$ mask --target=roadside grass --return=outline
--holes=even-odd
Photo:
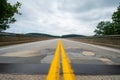
[[[72,40],[78,41],[82,42],[87,43],[98,45],[110,47],[120,49],[120,36],[115,37],[115,36],[110,37],[112,36],[108,37],[91,37],[77,38],[69,38]]]
[[[44,40],[53,39],[49,37],[32,37],[18,36],[0,36],[0,46],[4,46],[16,44],[26,43],[31,42],[40,41]]]

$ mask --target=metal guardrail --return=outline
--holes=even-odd
[[[76,37],[76,39],[115,39],[120,40],[120,35],[109,35],[111,36],[106,35],[104,36],[93,36],[81,37]]]

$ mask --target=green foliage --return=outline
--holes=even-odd
[[[93,32],[97,33],[94,35],[120,35],[120,4],[119,7],[118,7],[116,12],[113,13],[112,18],[112,22],[108,21],[104,22],[106,21],[103,21],[99,22],[97,26],[96,27],[95,31]]]
[[[16,14],[22,15],[20,14],[22,13],[19,13],[18,9],[19,9],[21,5],[18,1],[16,4],[12,5],[11,4],[6,1],[8,0],[0,0],[0,32],[7,29],[8,27],[9,29],[9,23],[14,23],[16,20],[14,16]]]
[[[115,34],[120,34],[120,5],[119,3],[119,7],[118,7],[116,12],[113,13],[112,17],[113,23],[114,28],[115,26]]]
[[[94,32],[97,34],[95,35],[100,35],[109,34],[110,32],[109,31],[111,27],[108,27],[112,24],[108,21],[104,22],[105,21],[100,21],[102,22],[99,22]]]
[[[93,31],[97,34],[95,35],[102,35],[103,33],[104,28],[105,24],[105,23],[106,22],[102,21],[99,23],[98,24],[96,28],[98,28],[94,30],[96,31]]]
[[[113,29],[115,29],[113,25],[113,23],[112,23],[108,21],[107,21],[103,31],[103,35],[114,35],[115,33],[114,34],[115,30]]]

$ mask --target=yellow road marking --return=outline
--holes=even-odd
[[[73,70],[70,64],[70,62],[67,56],[63,46],[62,44],[62,40],[60,43],[61,47],[62,59],[62,65],[63,75],[63,79],[66,80],[76,80],[76,78]]]
[[[73,72],[71,65],[70,66],[70,62],[67,56],[63,46],[62,43],[62,41],[59,41],[57,46],[55,54],[51,64],[50,67],[48,74],[46,78],[46,80],[60,80],[60,53],[62,53],[62,63],[63,77],[64,80],[76,80],[76,78],[74,74],[74,70]]]
[[[54,57],[50,66],[50,68],[48,74],[46,78],[46,80],[60,80],[60,42],[58,42],[58,43]]]

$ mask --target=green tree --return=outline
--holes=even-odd
[[[19,13],[18,9],[20,8],[21,4],[18,2],[15,3],[17,4],[12,5],[8,2],[6,1],[8,0],[0,0],[0,32],[7,29],[8,27],[9,29],[9,24],[12,23],[14,23],[16,20],[14,16],[16,14],[22,15],[20,14],[22,13]]]
[[[119,5],[116,12],[113,13],[112,17],[113,23],[113,27],[114,25],[115,30],[114,34],[117,35],[119,35],[120,33],[120,3]]]
[[[115,33],[115,29],[113,25],[114,24],[108,21],[107,23],[106,21],[106,24],[103,31],[104,31],[103,34],[104,35],[114,35]]]
[[[97,27],[94,32],[97,33],[94,35],[100,35],[98,36],[103,35],[113,35],[115,31],[114,28],[113,23],[109,22],[111,21],[105,21],[107,22],[104,21],[100,21],[102,22],[98,23]]]
[[[105,23],[106,22],[103,21],[99,22],[94,32],[97,33],[94,35],[103,35]]]
[[[96,27],[95,31],[93,32],[97,33],[94,35],[120,35],[120,5],[119,3],[119,7],[118,7],[116,12],[113,13],[112,18],[112,23],[109,21],[104,22],[106,21],[102,21],[99,23],[98,24]]]

